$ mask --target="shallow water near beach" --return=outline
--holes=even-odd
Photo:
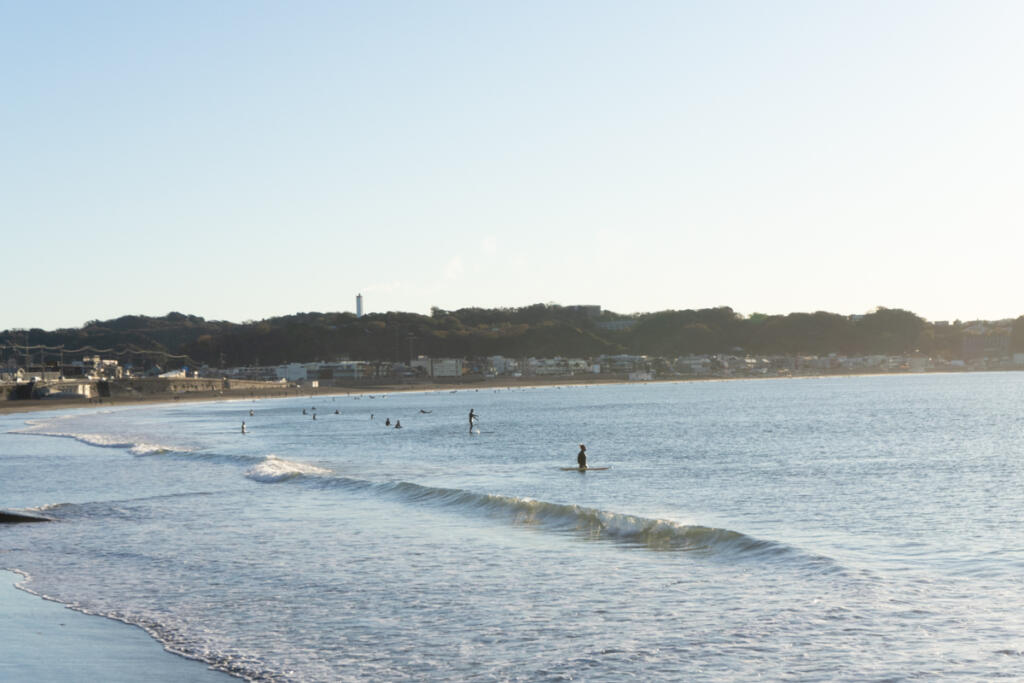
[[[1024,372],[562,387],[302,398],[78,410],[0,417],[0,504],[39,511],[59,522],[0,526],[0,566],[29,573],[27,588],[85,611],[140,625],[170,648],[245,678],[264,681],[412,680],[788,680],[982,679],[1024,677]],[[599,472],[567,472],[582,441]],[[481,416],[475,432],[468,432],[469,409]]]

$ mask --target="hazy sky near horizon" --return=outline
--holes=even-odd
[[[849,315],[881,306],[907,308],[930,320],[1016,317],[1024,312],[1018,286],[1024,242],[1024,80],[1024,3],[1013,1],[686,2],[673,1],[357,2],[28,2],[0,0],[0,225],[7,265],[0,327],[77,327],[88,320],[176,311],[237,322],[303,311],[351,311],[361,291],[367,312],[519,306],[542,302],[597,305],[622,313],[728,305],[743,314],[825,310]]]

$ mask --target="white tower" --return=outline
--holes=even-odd
[[[356,312],[357,318],[363,316],[363,298],[361,294],[357,294],[356,301]]]

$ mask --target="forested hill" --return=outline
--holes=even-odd
[[[208,320],[175,312],[162,317],[126,316],[112,320],[91,321],[79,329],[43,330],[11,330],[0,332],[5,361],[18,356],[18,348],[42,346],[68,350],[91,349],[120,356],[178,357],[189,363],[223,367],[337,359],[403,361],[418,355],[469,358],[496,355],[512,357],[585,357],[623,353],[673,357],[695,354],[742,353],[758,355],[839,354],[850,355],[919,353],[949,359],[962,358],[965,335],[1010,335],[1010,350],[1024,352],[1024,316],[1004,325],[932,324],[906,310],[881,308],[860,317],[823,312],[741,316],[728,307],[696,310],[674,310],[628,316],[581,307],[539,304],[521,308],[433,310],[431,315],[394,312],[356,316],[350,313],[303,313],[243,323]]]

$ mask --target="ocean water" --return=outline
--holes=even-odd
[[[546,680],[986,680],[1024,677],[1024,372],[618,385],[325,397],[76,410],[0,417],[0,506],[39,510],[59,523],[0,526],[0,566],[28,573],[27,588],[85,611],[141,625],[168,647],[244,678],[261,681]],[[567,472],[582,441],[597,472]],[[467,430],[470,408],[481,416],[476,431]]]

